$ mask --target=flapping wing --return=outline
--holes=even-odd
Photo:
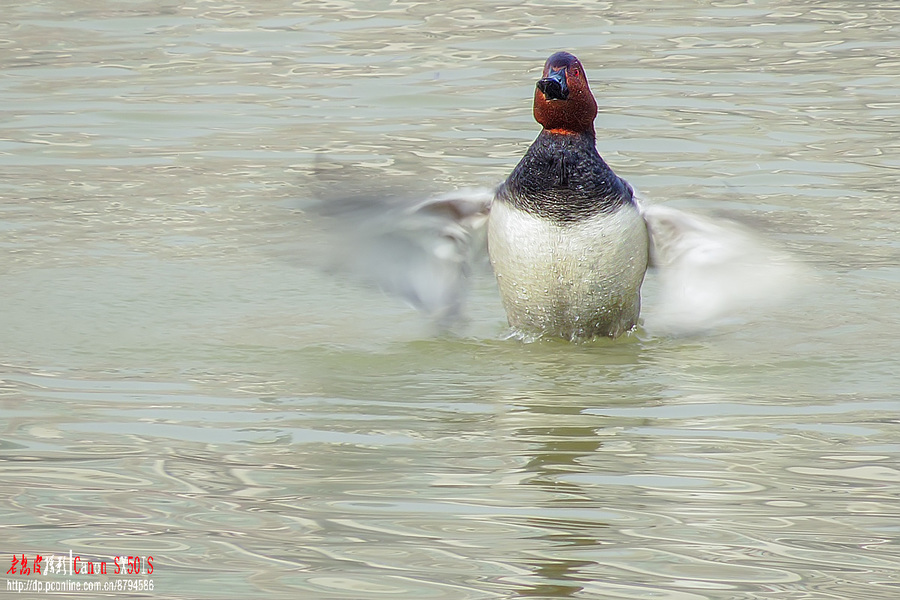
[[[486,255],[486,222],[494,190],[482,188],[467,188],[417,201],[379,195],[356,195],[345,198],[330,198],[323,206],[321,212],[328,222],[332,244],[330,261],[332,265],[405,300],[444,327],[451,326],[460,319],[468,286],[467,282],[473,263]]]
[[[643,206],[642,210],[651,237],[651,264],[658,272],[661,282],[658,316],[665,327],[685,332],[703,330],[729,319],[770,307],[789,298],[796,290],[802,270],[799,264],[785,253],[774,249],[751,232],[737,225],[691,214],[665,206]]]

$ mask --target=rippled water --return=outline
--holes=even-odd
[[[892,599],[900,595],[900,452],[898,182],[900,15],[893,1],[781,0],[472,3],[468,2],[97,2],[7,2],[0,28],[0,291],[0,532],[5,570],[13,555],[154,556],[153,597],[453,598]],[[790,304],[685,338],[654,330],[653,281],[649,281],[645,328],[625,340],[584,345],[506,341],[504,316],[489,276],[477,280],[464,332],[444,336],[400,302],[318,269],[319,237],[301,207],[311,198],[317,159],[353,168],[375,182],[437,191],[500,182],[537,133],[530,112],[531,89],[548,53],[568,48],[582,58],[601,106],[598,147],[611,166],[654,201],[748,224],[809,267],[809,283]]]

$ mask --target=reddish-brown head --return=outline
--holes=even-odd
[[[594,120],[597,114],[597,105],[589,87],[587,79],[580,61],[574,56],[566,52],[557,52],[549,57],[545,64],[542,77],[537,83],[535,92],[533,113],[536,121],[551,133],[568,134],[594,133]]]

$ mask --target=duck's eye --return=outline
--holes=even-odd
[[[571,76],[576,77],[576,78],[580,76],[580,71],[577,67],[573,67],[568,70],[568,72]]]

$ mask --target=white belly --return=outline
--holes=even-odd
[[[648,262],[648,233],[644,222],[636,207],[623,207],[611,214],[600,214],[582,222],[560,225],[532,216],[501,201],[492,204],[488,227],[488,244],[490,257],[510,326],[524,335],[558,337],[573,340],[602,336],[617,337],[635,326],[640,310],[640,289]]]

